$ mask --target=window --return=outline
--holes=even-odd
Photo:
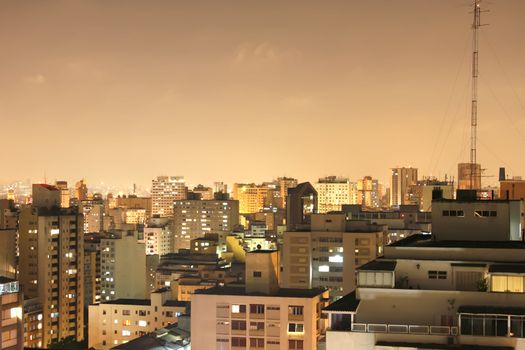
[[[236,320],[232,320],[231,323],[231,329],[234,330],[246,330],[246,321]]]
[[[262,338],[250,338],[250,348],[264,348],[264,339]]]
[[[442,214],[443,216],[460,217],[464,217],[465,215],[463,210],[443,210]]]
[[[232,337],[231,340],[231,346],[234,347],[246,347],[246,338],[240,337]]]
[[[264,314],[264,305],[262,304],[250,304],[250,313],[253,314]]]
[[[497,217],[497,211],[486,211],[476,210],[474,213],[476,217]]]
[[[291,305],[293,306],[289,306],[289,315],[299,316],[303,315],[304,307],[302,306],[297,306]]]
[[[447,271],[428,271],[428,278],[431,279],[447,279]]]
[[[493,336],[506,337],[508,333],[508,317],[506,316],[485,315],[479,314],[474,315],[468,314],[460,314],[461,328],[461,335],[486,336]],[[511,330],[512,330],[512,319],[511,321]],[[510,335],[513,336],[511,331]]]
[[[321,265],[318,267],[318,271],[321,272],[329,272],[330,269],[328,265]]]
[[[132,333],[128,330],[122,330],[122,336],[130,336],[131,334]]]
[[[129,316],[131,314],[130,311],[131,310],[122,310],[122,315]]]
[[[303,340],[289,340],[289,349],[292,350],[302,350],[303,348]]]
[[[131,322],[128,318],[127,320],[123,320],[123,323],[122,321],[123,326],[130,326],[131,324]]]
[[[264,322],[250,322],[250,330],[257,331],[264,331],[265,325],[264,327]]]
[[[301,323],[289,323],[288,328],[288,332],[291,333],[303,333],[304,331],[304,325]]]
[[[508,292],[521,293],[525,292],[524,287],[524,276],[514,275],[491,275],[491,292]]]
[[[232,313],[246,313],[246,305],[241,305],[236,304],[232,305]]]
[[[173,317],[173,311],[166,311],[165,315],[167,316],[165,317]]]
[[[255,278],[259,278],[262,277],[262,272],[260,271],[254,271],[253,273],[253,277]]]

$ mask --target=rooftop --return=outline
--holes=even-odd
[[[391,261],[381,260],[377,259],[379,260],[374,260],[367,263],[359,267],[357,270],[374,271],[395,271],[395,270],[397,263],[396,261]]]
[[[360,303],[360,300],[356,299],[356,293],[357,292],[353,291],[334,302],[327,307],[323,309],[323,311],[332,312],[356,312],[357,309]]]
[[[427,349],[446,350],[450,349],[457,350],[510,350],[514,347],[498,346],[472,345],[454,344],[446,344],[424,343],[418,343],[396,342],[378,341],[376,344],[376,348],[385,347],[409,348],[422,349]]]
[[[525,249],[525,242],[521,241],[443,241],[436,241],[432,239],[432,235],[428,234],[414,234],[389,245],[391,247],[402,247],[425,248],[467,248],[490,249]]]
[[[149,299],[115,299],[117,300],[107,301],[101,304],[106,304],[125,305],[151,305],[151,300]]]
[[[326,291],[325,289],[300,289],[280,288],[276,293],[270,294],[266,294],[258,292],[251,293],[247,293],[244,287],[237,287],[225,286],[223,287],[212,287],[214,288],[196,290],[194,294],[219,295],[244,296],[278,297],[299,298],[313,298],[320,295]]]
[[[163,306],[174,307],[187,307],[191,304],[187,301],[169,300],[168,300],[164,302]]]

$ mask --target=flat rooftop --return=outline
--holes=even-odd
[[[424,349],[453,350],[509,350],[514,349],[513,347],[503,346],[495,346],[475,345],[453,344],[446,344],[424,343],[393,342],[383,341],[378,341],[376,344],[376,348],[386,347],[391,348],[391,347]]]
[[[356,292],[354,291],[339,299],[322,310],[328,312],[356,312],[358,307],[360,303],[360,300],[356,299]]]
[[[106,304],[123,305],[142,305],[147,306],[151,305],[151,300],[149,299],[115,299],[117,300],[107,301],[100,304],[102,305]]]
[[[397,263],[396,261],[392,261],[384,260],[377,259],[369,262],[357,268],[357,270],[362,271],[395,271],[395,270]]]
[[[468,248],[491,249],[525,249],[525,242],[521,241],[463,241],[459,240],[455,241],[438,241],[432,240],[433,236],[429,234],[414,234],[403,239],[397,241],[389,245],[388,247],[401,247],[424,248]]]
[[[222,287],[212,287],[214,288],[196,290],[194,294],[219,295],[246,296],[274,297],[301,298],[312,298],[318,296],[326,291],[325,289],[321,289],[317,288],[313,289],[302,289],[280,288],[276,293],[270,294],[266,294],[258,292],[254,293],[247,293],[244,287],[237,287],[226,286]]]

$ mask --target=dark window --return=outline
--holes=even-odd
[[[254,271],[253,273],[253,277],[258,278],[262,277],[262,272],[260,271]]]

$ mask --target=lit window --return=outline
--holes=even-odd
[[[329,266],[327,265],[321,265],[320,267],[319,265],[318,271],[321,272],[329,272]]]

